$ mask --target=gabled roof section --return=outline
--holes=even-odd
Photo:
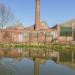
[[[24,29],[24,26],[19,24],[17,24],[17,25],[6,28],[7,29]]]
[[[49,28],[47,22],[46,21],[42,21],[41,24],[41,29],[48,29]]]
[[[56,25],[50,28],[51,29],[57,29],[57,25],[58,27],[57,23]]]
[[[59,25],[62,25],[67,27],[69,27],[67,26],[72,27],[73,24],[75,27],[75,19],[71,19],[73,20],[70,20]]]
[[[27,30],[35,30],[35,25],[32,25],[25,28]]]

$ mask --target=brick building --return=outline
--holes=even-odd
[[[41,42],[51,42],[55,37],[54,33],[55,35],[56,33],[56,29],[50,29],[47,24],[46,22],[40,22],[40,0],[35,0],[36,2],[36,8],[35,13],[36,11],[35,15],[36,13],[35,20],[35,25],[29,26],[31,27],[26,27],[26,28],[20,25],[18,25],[4,29],[0,30],[0,36],[1,34],[0,41],[0,42],[4,42],[2,41],[6,42],[4,41],[11,42],[38,42],[36,41]]]
[[[9,27],[5,29],[0,30],[0,34],[1,38],[0,36],[0,42],[4,42],[2,41],[7,42],[38,42],[36,41],[41,42],[51,42],[53,38],[54,40],[55,36],[56,32],[57,33],[56,29],[50,29],[47,24],[46,22],[41,22],[40,27],[41,25],[41,29],[37,31],[35,28],[35,25],[33,25],[29,27],[25,27],[21,25],[17,25],[15,26]]]
[[[56,25],[55,28],[56,29],[58,34],[57,35],[58,37],[57,38],[58,42],[71,42],[75,41],[75,19],[71,19],[73,20],[70,20],[61,24]]]
[[[36,2],[36,8],[35,13],[36,11],[35,15],[36,13],[35,20],[35,25],[29,26],[30,27],[25,27],[20,24],[19,24],[15,26],[9,27],[4,29],[0,29],[0,42],[19,42],[17,43],[22,42],[41,42],[46,43],[44,42],[48,43],[49,41],[49,43],[54,42],[68,42],[75,41],[75,20],[73,20],[66,22],[62,24],[57,25],[51,28],[50,29],[45,21],[41,22],[40,21],[40,0],[35,0]]]

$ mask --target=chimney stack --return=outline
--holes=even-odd
[[[40,0],[36,0],[36,30],[40,30]]]

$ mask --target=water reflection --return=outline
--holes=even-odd
[[[53,61],[49,59],[52,59],[44,56],[48,55],[47,51],[45,55],[44,51],[41,51],[41,49],[39,54],[38,51],[39,50],[31,49],[33,50],[29,49],[24,49],[20,48],[22,49],[18,48],[20,49],[14,48],[9,49],[11,48],[7,49],[0,49],[0,75],[75,75],[75,71],[69,68],[59,64],[57,64]],[[72,56],[73,57],[70,56],[69,55],[72,53],[70,52],[71,53],[66,53],[65,57],[64,59],[63,57],[62,60],[61,61],[61,57],[60,55],[60,62],[63,61],[63,62],[66,61],[66,62],[70,61],[70,63],[71,63],[70,59],[71,58],[73,58],[72,57],[74,58],[72,60],[74,63],[74,59],[75,60],[73,54]],[[58,52],[54,52],[50,54],[49,52],[50,57],[51,56],[54,56],[52,55],[57,53]],[[58,53],[61,53],[59,54],[62,55],[63,56],[64,52],[63,51]],[[70,58],[66,58],[68,56],[70,57]],[[37,56],[39,55],[42,57]],[[54,59],[56,58],[51,58]]]
[[[3,58],[3,56],[0,60],[0,75],[16,75],[16,71],[17,67],[15,66],[15,62],[14,62],[12,58],[12,60],[8,58]]]

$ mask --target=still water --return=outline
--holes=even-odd
[[[12,57],[13,56],[9,56],[9,53],[6,52],[6,49],[4,49],[0,52],[1,56],[0,57],[0,75],[34,75],[35,71],[34,73],[35,69],[35,61],[37,62],[38,62],[39,72],[38,70],[39,74],[40,75],[75,75],[75,70],[68,67],[64,65],[58,64],[57,64],[53,61],[50,59],[46,59],[40,58],[39,57],[37,61],[35,60],[34,60],[35,59],[31,57],[27,57],[21,54],[22,57],[19,56],[19,58],[17,55]],[[4,50],[5,52],[4,51],[5,55],[4,57],[2,51]],[[7,49],[8,51],[11,49]],[[17,52],[21,52],[23,51],[19,51]],[[10,51],[11,55],[12,55],[12,54]],[[19,49],[14,49],[17,50]]]

